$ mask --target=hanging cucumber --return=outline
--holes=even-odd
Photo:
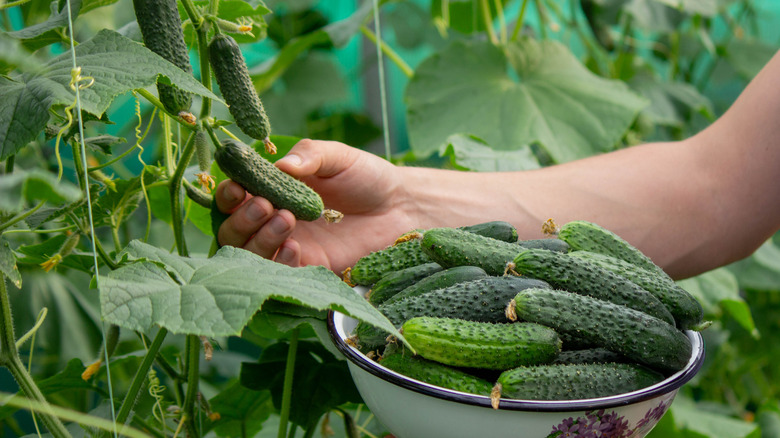
[[[182,25],[177,6],[177,0],[133,0],[135,15],[146,47],[189,74],[193,72],[182,30]],[[180,116],[183,112],[188,115],[192,102],[192,95],[172,85],[158,82],[157,87],[160,100],[166,110],[175,115]]]
[[[239,141],[231,139],[221,141],[221,146],[215,153],[215,160],[222,171],[231,179],[242,186],[248,192],[256,196],[260,196],[269,200],[276,209],[288,209],[298,220],[313,221],[323,216],[329,222],[338,222],[342,216],[339,212],[324,209],[323,201],[319,195],[304,183],[277,168],[274,164],[264,158],[252,148]]]
[[[270,140],[271,127],[269,120],[249,74],[245,59],[236,41],[229,35],[217,33],[209,44],[209,61],[221,93],[236,124],[241,131],[250,137],[264,142],[266,150],[270,153],[276,153],[276,148]]]

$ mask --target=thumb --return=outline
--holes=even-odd
[[[339,142],[304,139],[300,141],[283,157],[276,161],[276,165],[285,172],[297,178],[312,176],[327,178],[332,177],[349,168],[359,157],[358,150]]]

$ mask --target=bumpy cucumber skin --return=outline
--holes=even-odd
[[[396,353],[383,356],[379,361],[380,364],[405,376],[433,385],[466,393],[489,396],[493,385],[487,381],[446,365],[417,356],[412,356],[407,354]]]
[[[687,364],[692,352],[692,346],[686,335],[670,324],[642,312],[609,302],[561,290],[545,289],[527,289],[520,292],[514,299],[515,311],[519,320],[534,322],[551,327],[560,333],[570,335],[590,344],[608,349],[660,372],[672,373],[681,369]]]
[[[665,276],[668,275],[648,257],[635,247],[613,232],[592,222],[584,221],[572,221],[563,225],[558,232],[558,237],[568,243],[573,251],[584,250],[609,255]]]
[[[385,302],[388,304],[402,300],[413,296],[417,296],[435,290],[447,287],[464,282],[488,277],[488,274],[481,268],[474,266],[457,266],[440,271],[418,281],[396,294]]]
[[[514,260],[515,271],[523,275],[544,280],[554,287],[623,305],[649,314],[665,321],[670,324],[675,324],[674,318],[666,307],[654,295],[626,279],[597,265],[569,255],[541,249],[532,249],[521,252]]]
[[[624,363],[629,362],[628,359],[621,355],[603,348],[588,348],[590,349],[570,350],[565,350],[560,353],[553,363],[560,364],[581,364],[604,363]]]
[[[540,280],[515,277],[490,277],[459,283],[392,303],[386,303],[378,306],[378,310],[386,316],[392,323],[398,327],[411,318],[419,316],[437,316],[484,322],[506,322],[505,311],[507,303],[520,291],[527,288],[549,288],[548,284]],[[373,348],[383,345],[388,334],[379,328],[361,322],[357,325],[355,333],[359,340],[360,347]]]
[[[367,296],[368,301],[373,305],[377,306],[391,299],[403,290],[420,281],[445,269],[436,263],[433,262],[412,266],[401,270],[389,272],[377,281],[371,288]]]
[[[433,228],[425,232],[420,244],[423,250],[430,258],[446,268],[457,266],[477,266],[483,269],[490,275],[504,275],[507,263],[512,261],[517,254],[525,249],[517,244],[502,241],[452,228]]]
[[[349,273],[350,279],[354,284],[361,285],[371,285],[378,281],[384,276],[392,272],[423,264],[434,263],[420,248],[418,239],[404,241],[371,253],[359,259],[351,268]]]
[[[249,193],[266,198],[278,209],[286,209],[293,213],[298,220],[313,221],[320,217],[324,209],[323,202],[320,196],[305,184],[279,169],[269,161],[264,158],[252,148],[238,141],[231,139],[222,140],[222,145],[215,153],[215,159],[220,169],[231,179],[246,189]]]
[[[504,221],[490,221],[462,227],[458,229],[484,236],[507,242],[517,242],[518,238],[518,234],[516,228],[511,223]]]
[[[193,69],[190,63],[188,51],[184,38],[176,0],[133,0],[135,15],[146,47],[188,73],[192,73]],[[192,102],[192,95],[169,84],[157,83],[159,98],[166,110],[175,115],[181,112],[188,112]]]
[[[425,263],[435,262],[422,249],[419,240],[415,239],[395,244],[367,255],[358,260],[350,271],[350,280],[355,284],[369,286],[390,272]],[[499,221],[492,221],[452,229],[462,233],[466,233],[489,237],[497,240],[504,239],[517,240],[515,228],[510,223]],[[422,229],[414,231],[422,233]]]
[[[501,387],[501,394],[507,398],[530,400],[573,400],[603,397],[630,392],[650,386],[663,380],[663,375],[636,364],[611,363],[609,364],[558,364],[521,367],[503,372],[497,380]]]
[[[266,139],[271,133],[270,123],[261,101],[250,77],[245,59],[237,43],[231,36],[224,34],[216,34],[209,44],[209,60],[221,93],[236,124],[243,133],[255,139],[262,140]]]
[[[571,255],[596,264],[619,275],[624,277],[654,294],[667,308],[675,319],[678,329],[694,329],[703,322],[703,310],[701,304],[688,292],[666,276],[658,274],[612,256],[582,250],[572,252]]]
[[[543,249],[563,253],[568,253],[570,250],[570,246],[563,240],[556,238],[547,238],[543,239],[538,239],[520,240],[516,243],[527,249]]]
[[[561,351],[561,341],[557,333],[551,328],[532,323],[489,323],[437,317],[415,317],[405,322],[401,329],[404,337],[421,357],[451,366],[495,370],[504,370],[523,365],[532,365],[550,363]]]

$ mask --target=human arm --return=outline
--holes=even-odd
[[[288,212],[275,212],[266,204],[263,219],[242,223],[241,214],[233,214],[220,231],[220,242],[245,247],[269,258],[281,246],[279,261],[288,264],[322,264],[340,273],[360,256],[390,244],[399,234],[414,228],[466,225],[489,220],[506,220],[516,225],[523,238],[539,237],[542,221],[552,217],[560,224],[576,219],[590,220],[612,230],[634,244],[675,277],[685,278],[747,256],[780,227],[780,187],[775,178],[780,166],[780,125],[774,122],[780,115],[780,92],[772,78],[780,76],[780,57],[776,56],[750,84],[728,112],[700,134],[679,142],[647,144],[533,171],[496,173],[477,173],[391,165],[380,158],[339,143],[304,141],[290,153],[302,159],[301,166],[288,159],[279,160],[279,167],[310,184],[326,200],[326,207],[344,212],[345,220],[338,224],[296,222]],[[226,184],[218,192],[218,202],[224,211],[233,211],[242,198],[228,203],[221,198]],[[275,217],[287,224],[283,232],[273,232],[269,226]]]

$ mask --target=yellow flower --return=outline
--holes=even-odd
[[[201,187],[206,193],[210,193],[214,189],[216,184],[213,176],[206,172],[196,173],[197,180]]]
[[[46,271],[47,272],[48,272],[55,267],[61,263],[63,259],[61,255],[59,253],[49,258],[49,259],[39,265]]]

